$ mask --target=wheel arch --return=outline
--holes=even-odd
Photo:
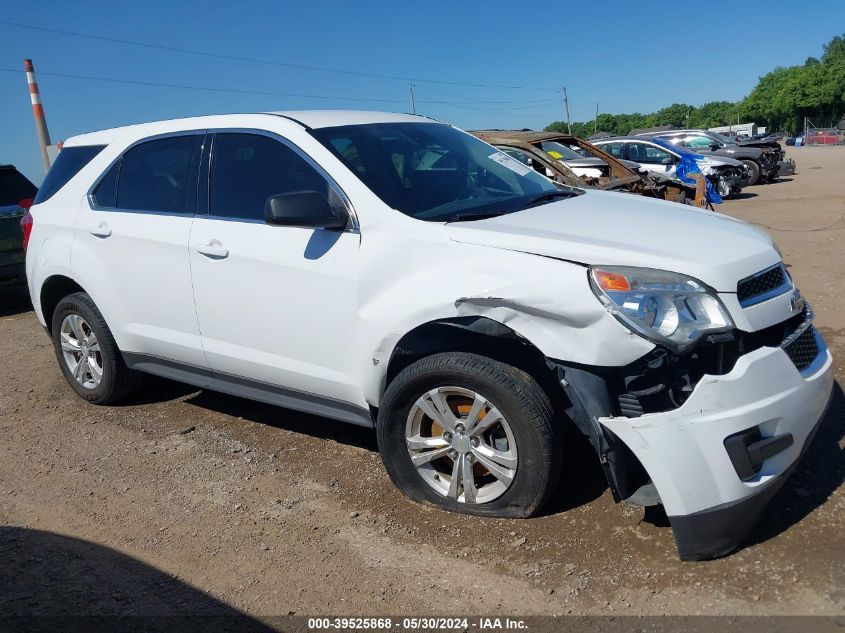
[[[60,274],[54,274],[47,278],[41,285],[39,296],[39,304],[48,332],[52,333],[52,324],[53,314],[58,304],[65,296],[78,292],[87,292],[80,284],[68,276]]]
[[[444,352],[468,352],[478,354],[513,366],[532,376],[552,401],[556,419],[564,421],[560,428],[564,432],[574,432],[586,438],[598,458],[615,501],[629,498],[643,483],[644,469],[637,458],[626,445],[598,423],[599,415],[611,414],[611,405],[605,382],[601,375],[580,367],[549,358],[528,339],[501,322],[482,316],[463,316],[437,319],[418,325],[399,338],[392,350],[385,370],[381,396],[393,379],[406,367],[426,356]]]
[[[551,369],[541,351],[528,340],[507,326],[493,319],[481,316],[464,316],[443,318],[426,322],[415,327],[403,335],[394,346],[388,360],[382,393],[400,371],[423,357],[442,352],[471,352],[510,364],[532,375],[538,370],[551,374]]]

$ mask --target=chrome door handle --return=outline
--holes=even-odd
[[[193,245],[194,250],[201,254],[205,255],[212,258],[224,258],[228,256],[229,252],[218,240],[213,239],[206,243],[198,243]]]
[[[93,235],[99,237],[105,238],[110,236],[112,232],[108,224],[104,222],[100,222],[100,223],[96,225],[89,228],[89,232]]]

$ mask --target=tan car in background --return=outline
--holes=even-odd
[[[658,174],[644,173],[618,159],[583,139],[570,135],[553,132],[490,130],[478,130],[472,134],[558,183],[570,186],[615,191],[622,191],[701,207],[705,206],[703,181],[697,185],[686,185],[674,179],[663,177]]]

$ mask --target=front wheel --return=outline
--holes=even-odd
[[[385,466],[394,484],[411,500],[433,504],[448,510],[495,517],[527,517],[535,513],[547,499],[559,479],[561,452],[548,396],[530,376],[518,369],[479,355],[464,353],[441,353],[419,360],[402,371],[389,386],[380,407],[377,425],[379,448]]]
[[[748,185],[754,185],[759,182],[761,170],[759,165],[753,160],[742,160],[743,163],[748,169],[749,178]]]

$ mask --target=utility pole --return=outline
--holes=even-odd
[[[34,118],[44,165],[45,171],[49,171],[50,167],[50,161],[47,148],[51,143],[49,133],[47,128],[46,119],[37,82],[36,81],[33,65],[31,59],[25,59],[24,64],[31,100]]]
[[[571,127],[570,114],[568,102],[568,98],[566,86],[564,85],[563,87],[565,111],[567,124],[568,133],[571,134]]]
[[[410,81],[408,85],[409,91],[409,100],[411,113],[415,115],[415,102],[413,89],[413,85]]]
[[[594,122],[594,134],[593,136],[595,137],[597,133],[597,120],[599,112],[599,104],[597,100],[596,109],[596,110]]]

